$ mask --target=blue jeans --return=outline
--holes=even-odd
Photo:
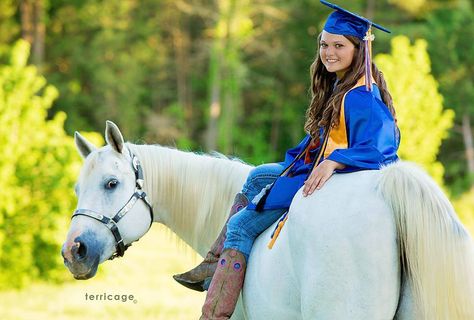
[[[285,213],[287,209],[280,209],[266,210],[259,212],[245,208],[231,217],[227,224],[226,240],[224,244],[224,249],[235,249],[243,253],[247,261],[248,259],[255,239],[264,231],[276,221]],[[285,168],[279,163],[262,164],[254,168],[249,174],[241,192],[251,201],[267,184],[274,182]]]

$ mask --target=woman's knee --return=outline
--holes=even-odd
[[[248,176],[247,181],[255,179],[261,177],[276,177],[280,175],[283,170],[283,166],[278,163],[266,163],[268,164],[263,164],[253,168],[250,172]]]
[[[237,231],[242,228],[245,223],[245,220],[237,213],[231,217],[227,223],[227,232],[231,231],[233,232]]]
[[[251,201],[256,194],[257,194],[268,184],[272,183],[279,176],[283,170],[283,166],[277,163],[272,163],[270,164],[265,164],[258,166],[251,170],[244,185],[242,191]]]

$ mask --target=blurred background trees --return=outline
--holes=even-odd
[[[60,279],[59,246],[75,202],[72,191],[80,161],[74,149],[71,136],[75,130],[102,132],[107,118],[118,123],[126,137],[133,142],[159,143],[197,151],[217,150],[255,164],[280,160],[285,150],[299,141],[303,135],[304,116],[309,100],[309,67],[315,56],[318,36],[329,12],[318,0],[281,1],[275,0],[145,0],[2,0],[0,4],[0,144],[3,155],[0,160],[0,287],[23,284],[34,278]],[[377,31],[374,49],[379,67],[384,73],[395,102],[402,134],[401,157],[423,165],[448,191],[465,222],[474,223],[474,145],[473,141],[474,105],[474,0],[360,0],[334,2],[368,17],[392,30],[391,36]]]
[[[13,45],[12,50],[0,58],[8,64],[0,66],[0,143],[2,150],[0,162],[0,287],[21,286],[36,278],[59,280],[57,272],[63,261],[58,254],[61,239],[60,226],[64,226],[64,213],[69,211],[74,200],[72,189],[80,162],[72,142],[72,138],[66,135],[63,128],[65,117],[64,112],[57,112],[52,119],[46,121],[47,111],[58,94],[57,90],[46,83],[46,79],[39,74],[35,66],[27,66],[30,45],[25,41],[21,39]]]

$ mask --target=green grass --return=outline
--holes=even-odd
[[[22,290],[10,290],[0,292],[0,320],[23,319],[132,319],[140,320],[145,319],[198,319],[205,294],[187,289],[176,283],[171,276],[176,273],[184,272],[197,263],[200,258],[188,247],[180,243],[162,226],[154,226],[142,239],[131,247],[123,258],[105,262],[99,269],[95,277],[85,281],[72,280],[62,285],[56,285],[45,283],[34,284]],[[110,294],[133,295],[137,302],[128,301],[90,301],[85,298],[86,293],[96,295],[105,293]],[[64,273],[69,273],[65,267]]]

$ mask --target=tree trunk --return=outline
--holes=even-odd
[[[34,31],[33,54],[33,62],[36,66],[41,67],[44,61],[45,41],[45,25],[44,21],[45,15],[44,0],[35,0],[34,3],[34,23],[35,27]]]
[[[177,26],[172,32],[175,56],[176,74],[178,98],[178,102],[181,107],[184,108],[184,118],[186,123],[187,137],[192,137],[194,128],[192,101],[190,88],[188,84],[189,74],[189,65],[188,61],[189,57],[188,53],[189,51],[189,35],[183,31],[180,18],[178,18]]]
[[[44,19],[45,13],[44,0],[22,0],[20,4],[22,37],[31,44],[32,63],[39,67],[43,64],[45,47],[44,45],[45,39],[45,28]]]
[[[367,0],[367,5],[365,15],[369,20],[373,19],[375,10],[376,2],[375,0]]]
[[[473,135],[472,128],[470,122],[470,118],[469,113],[465,112],[462,119],[462,126],[463,138],[465,146],[466,158],[468,170],[469,173],[472,174],[474,173],[474,150]]]
[[[32,0],[22,0],[20,4],[21,18],[21,28],[22,38],[29,42],[33,46],[34,32],[33,6]]]
[[[237,40],[233,37],[232,30],[232,26],[235,15],[236,7],[235,0],[230,0],[228,4],[228,11],[223,12],[225,21],[226,29],[225,38],[223,39],[224,45],[224,50],[223,57],[225,57],[223,64],[223,81],[222,94],[223,108],[219,128],[219,145],[222,149],[223,153],[228,154],[232,152],[232,148],[234,136],[233,132],[235,123],[235,114],[236,104],[238,97],[237,71],[238,65],[238,54],[235,42]]]
[[[216,38],[211,52],[210,61],[210,81],[209,79],[210,87],[210,94],[209,117],[207,128],[206,137],[206,150],[216,150],[217,144],[217,135],[218,121],[221,113],[220,90],[221,90],[220,85],[221,78],[220,75],[220,64],[221,56],[220,43],[221,39]]]

